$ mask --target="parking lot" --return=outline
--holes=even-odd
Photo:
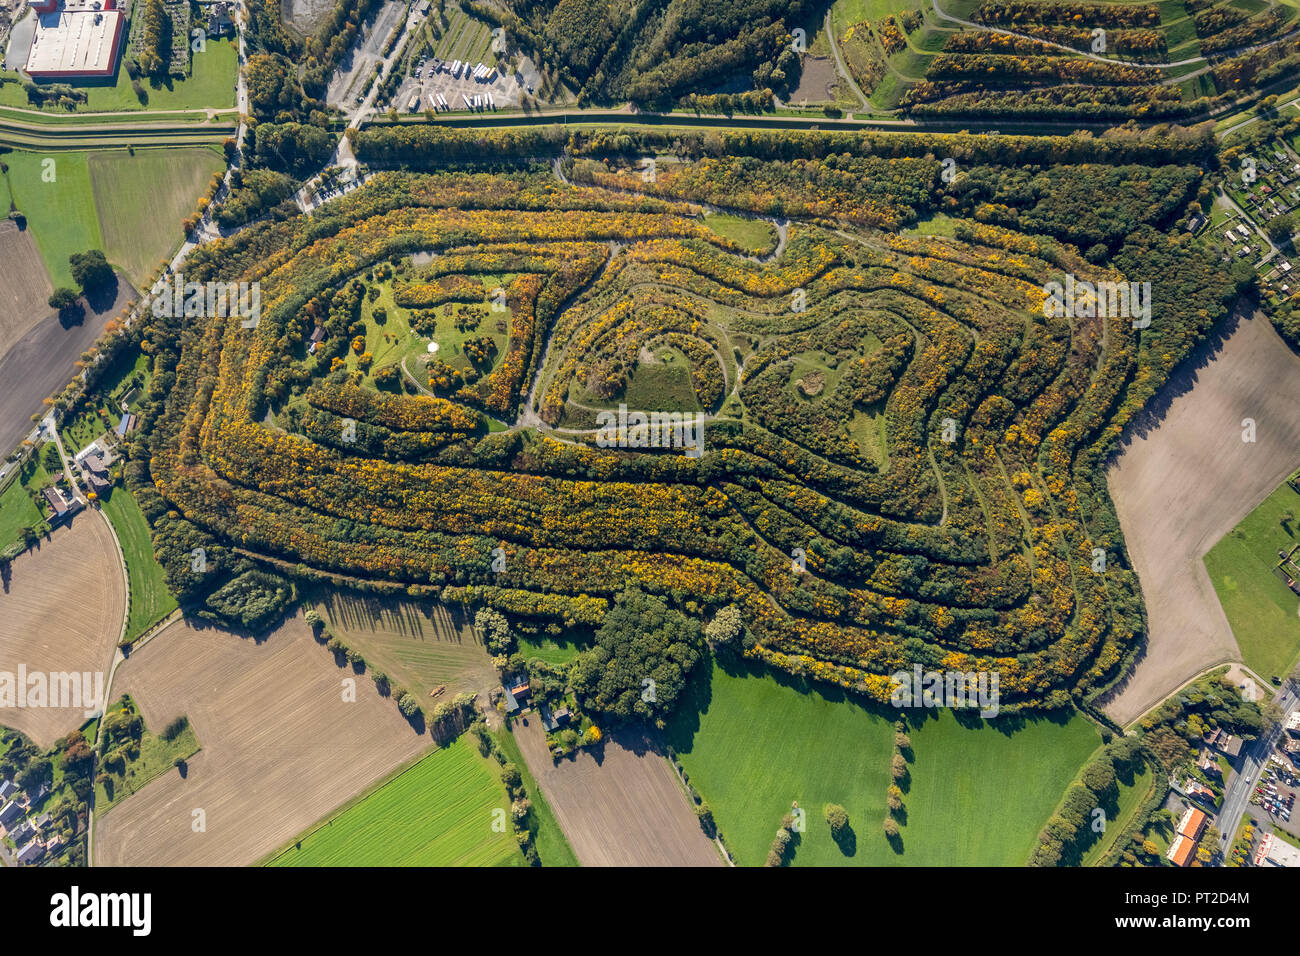
[[[1296,797],[1296,791],[1300,786],[1300,777],[1295,774],[1288,765],[1277,757],[1273,757],[1260,779],[1250,799],[1253,805],[1262,809],[1274,820],[1285,825],[1290,823]]]
[[[430,56],[421,62],[399,89],[392,105],[401,112],[449,112],[462,111],[489,112],[508,107],[519,107],[522,97],[530,91],[521,82],[517,75],[504,74],[488,63],[455,60],[447,61]]]

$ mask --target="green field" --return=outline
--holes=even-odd
[[[35,241],[55,286],[74,286],[67,257],[97,247],[136,284],[143,280],[183,241],[179,222],[193,211],[212,174],[225,168],[224,157],[218,149],[207,147],[171,148],[124,150],[62,152],[46,155],[39,152],[17,151],[5,155],[14,203],[26,215]],[[53,169],[54,182],[44,180],[48,168]],[[45,166],[45,159],[53,160],[53,167]]]
[[[104,513],[112,523],[120,542],[128,569],[130,606],[125,640],[130,641],[140,636],[149,627],[176,609],[179,605],[167,588],[163,571],[154,556],[147,522],[137,503],[126,488],[117,485],[102,503]]]
[[[30,498],[27,487],[21,479],[15,479],[0,495],[0,551],[21,539],[23,530],[39,523],[43,520],[40,512]]]
[[[134,285],[140,285],[182,242],[181,220],[195,211],[198,198],[205,193],[212,175],[225,169],[225,157],[218,148],[195,147],[170,149],[136,149],[133,156],[123,149],[96,152],[89,157],[89,170],[107,258],[125,271]]]
[[[1300,497],[1285,482],[1208,552],[1203,560],[1246,664],[1264,679],[1287,673],[1300,656],[1300,600],[1271,569],[1278,563],[1278,552],[1300,544]]]
[[[540,636],[534,637],[521,635],[517,639],[519,651],[527,661],[540,660],[554,666],[561,666],[575,659],[582,650],[589,646],[589,641],[558,639]]]
[[[493,810],[509,808],[507,795],[498,778],[496,762],[482,757],[464,736],[445,749],[435,751],[314,828],[268,862],[273,866],[521,866],[526,864],[506,821],[505,832],[493,832]]]
[[[740,865],[762,865],[775,831],[795,799],[807,814],[807,830],[792,844],[794,865],[1023,865],[1030,856],[1038,834],[1070,782],[1101,741],[1095,729],[1078,715],[1020,721],[1014,718],[959,723],[951,712],[868,710],[836,693],[797,688],[771,675],[714,667],[712,674],[693,682],[692,694],[668,728],[667,737],[694,786],[710,806],[728,846]],[[906,712],[914,755],[904,796],[905,809],[900,852],[896,852],[881,832],[892,751],[892,723]],[[821,810],[828,801],[845,806],[855,836],[841,845],[832,839]]]
[[[148,95],[147,103],[141,103],[134,92],[126,69],[120,66],[112,84],[88,85],[80,87],[87,93],[87,102],[79,107],[78,112],[105,112],[150,110],[225,109],[235,107],[235,82],[237,66],[237,50],[231,39],[209,40],[206,52],[193,54],[191,77],[155,87],[147,81],[141,81]],[[0,105],[34,109],[19,83],[0,84]],[[49,112],[66,115],[67,111],[50,108]]]
[[[923,4],[917,0],[836,0],[832,7],[832,17],[841,31],[846,28],[865,19],[874,23],[889,15],[923,8]]]
[[[1084,852],[1081,863],[1085,866],[1095,866],[1111,849],[1116,841],[1129,825],[1143,802],[1150,795],[1154,781],[1150,767],[1143,764],[1142,772],[1134,774],[1131,780],[1127,782],[1121,780],[1118,785],[1117,810],[1113,817],[1107,820],[1105,833]]]
[[[14,151],[3,157],[9,168],[8,179],[14,203],[26,216],[33,236],[55,287],[74,287],[68,257],[72,254],[103,247],[103,240],[94,206],[87,152],[62,152],[48,156],[32,152]]]

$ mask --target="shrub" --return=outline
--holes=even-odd
[[[717,829],[711,810],[707,803],[702,802],[696,806],[695,811],[700,824],[701,828],[706,835],[712,839],[716,836]]]
[[[180,716],[169,723],[163,730],[161,735],[162,739],[169,742],[174,740],[184,732],[188,726],[188,719],[184,716]]]

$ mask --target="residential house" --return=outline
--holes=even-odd
[[[1188,777],[1183,788],[1189,797],[1196,799],[1202,799],[1207,801],[1212,805],[1216,803],[1214,792],[1194,778]]]
[[[45,847],[37,841],[33,841],[19,851],[16,857],[17,861],[20,865],[31,865],[40,860],[45,853]]]
[[[108,471],[108,465],[110,461],[103,453],[96,453],[88,456],[81,463],[84,472],[106,475]]]
[[[227,4],[223,2],[219,2],[212,5],[209,18],[209,36],[218,37],[229,35],[233,35],[234,27]]]
[[[0,824],[7,829],[13,825],[25,815],[25,809],[15,800],[10,800],[10,802],[0,809]]]
[[[53,510],[53,514],[56,519],[61,519],[69,510],[69,505],[61,492],[54,486],[50,486],[42,489],[42,495]]]
[[[546,732],[553,732],[568,724],[572,718],[572,711],[567,708],[560,708],[552,712],[544,706],[539,709]]]

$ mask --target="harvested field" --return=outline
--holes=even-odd
[[[0,220],[0,271],[6,278],[6,282],[0,285],[0,357],[50,311],[47,302],[52,291],[52,287],[38,249],[29,231],[18,229],[16,224],[9,220]]]
[[[97,819],[93,861],[98,865],[248,865],[275,850],[431,744],[430,737],[414,732],[391,701],[380,697],[368,677],[337,668],[328,652],[315,643],[301,617],[293,618],[260,642],[214,628],[197,629],[182,621],[170,626],[120,666],[110,694],[131,694],[149,727],[162,727],[179,715],[186,714],[203,748],[188,764],[188,775],[166,774]],[[357,702],[343,702],[340,681],[355,676]],[[205,811],[206,832],[194,832],[191,823],[194,809]]]
[[[555,764],[549,755],[539,717],[534,715],[514,723],[514,735],[530,769],[580,863],[585,866],[722,866],[720,853],[702,831],[683,789],[662,751],[646,735],[629,729],[609,734],[597,757],[584,750]]]
[[[329,591],[316,603],[330,631],[364,655],[368,663],[391,677],[395,685],[406,686],[427,706],[431,706],[430,693],[439,686],[447,686],[439,700],[447,700],[462,692],[485,693],[500,683],[486,648],[458,608],[451,608],[435,601],[400,601],[341,591]]]
[[[54,311],[45,306],[40,320],[0,355],[0,417],[0,456],[5,455],[22,441],[32,429],[31,415],[42,410],[42,401],[68,383],[76,372],[75,362],[99,337],[107,323],[138,296],[126,281],[118,281],[113,301],[97,300],[84,314],[65,324]]]
[[[1130,723],[1199,672],[1216,663],[1240,659],[1240,652],[1203,562],[1204,555],[1294,471],[1300,447],[1300,360],[1284,343],[1264,316],[1257,314],[1231,319],[1223,334],[1205,345],[1189,368],[1177,372],[1156,400],[1153,415],[1137,426],[1108,474],[1109,486],[1146,602],[1150,634],[1145,654],[1104,708],[1120,724]],[[1243,442],[1243,419],[1255,421],[1256,441]]]
[[[117,549],[106,521],[99,513],[83,512],[68,527],[57,529],[37,548],[15,559],[0,589],[0,669],[14,673],[23,664],[30,671],[107,673],[120,634],[126,599]],[[43,748],[86,721],[85,708],[28,708],[0,710],[0,724],[22,731]]]

